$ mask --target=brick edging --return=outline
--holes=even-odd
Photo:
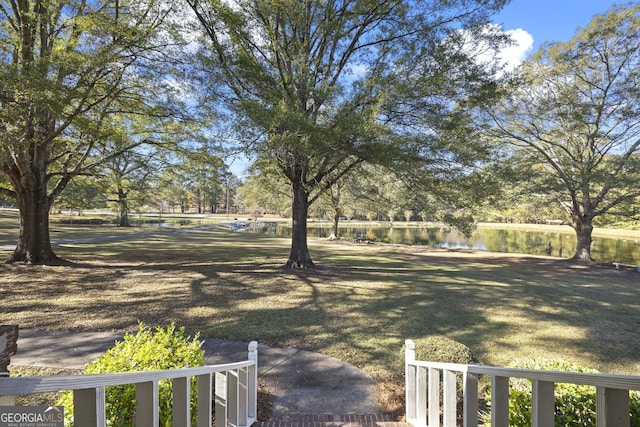
[[[391,419],[390,415],[382,414],[349,414],[345,415],[323,414],[292,414],[278,419],[267,421],[258,421],[252,427],[349,427],[374,426],[384,424],[384,427],[406,427],[408,424]]]

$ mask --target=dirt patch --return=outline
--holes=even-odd
[[[403,381],[399,379],[393,380],[386,380],[376,383],[376,390],[378,397],[378,402],[384,413],[389,414],[394,420],[401,421],[405,418],[405,385]]]

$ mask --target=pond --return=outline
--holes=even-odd
[[[565,233],[503,229],[479,229],[468,239],[448,227],[432,227],[373,226],[367,227],[363,226],[353,227],[343,225],[340,229],[340,237],[349,239],[396,244],[429,246],[443,248],[455,248],[485,250],[499,252],[544,255],[566,258],[572,257],[575,251],[576,237],[574,233]],[[632,239],[624,239],[593,237],[592,255],[598,262],[617,262],[629,264],[640,265],[640,241]],[[272,224],[261,228],[261,232],[270,234],[291,235],[291,225],[279,224]],[[308,236],[329,237],[330,227],[308,225]]]

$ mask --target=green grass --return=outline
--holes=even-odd
[[[228,220],[226,215],[192,215],[164,214],[160,217],[156,215],[130,215],[130,222],[134,225],[130,227],[118,227],[116,215],[111,214],[95,214],[91,213],[82,215],[50,214],[50,237],[52,242],[59,240],[78,239],[107,236],[115,236],[158,232],[218,223],[233,220],[233,215]],[[17,211],[0,210],[0,245],[15,245],[19,232],[19,220]],[[97,222],[103,222],[98,227]],[[161,228],[157,223],[162,223]]]
[[[309,238],[311,254],[319,268],[313,271],[289,271],[281,269],[288,256],[289,239],[233,232],[219,228],[176,233],[160,232],[118,241],[63,245],[55,248],[57,254],[75,265],[58,267],[30,267],[4,264],[0,266],[0,295],[2,302],[2,322],[35,329],[134,332],[140,321],[152,326],[165,326],[173,321],[191,333],[199,331],[203,337],[258,341],[273,346],[290,346],[324,353],[356,365],[380,380],[401,377],[400,352],[405,339],[441,334],[468,345],[483,364],[504,365],[519,357],[536,356],[560,358],[608,373],[640,374],[640,273],[567,263],[554,258],[384,245],[357,244]],[[83,228],[85,235],[116,230],[112,227]],[[0,214],[0,236],[10,234],[5,227],[6,214]],[[8,258],[10,252],[5,250],[0,257]],[[65,228],[56,226],[62,236]]]

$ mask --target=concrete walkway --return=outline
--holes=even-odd
[[[333,414],[337,415],[358,414],[379,414],[380,410],[377,403],[374,379],[353,366],[328,356],[292,348],[274,348],[258,344],[258,367],[259,375],[273,396],[273,418],[283,419],[303,414]],[[80,368],[98,357],[113,345],[116,340],[122,339],[122,335],[102,332],[50,332],[31,330],[19,330],[18,352],[11,360],[11,364],[69,368]],[[248,343],[203,338],[206,364],[215,364],[246,360]]]

